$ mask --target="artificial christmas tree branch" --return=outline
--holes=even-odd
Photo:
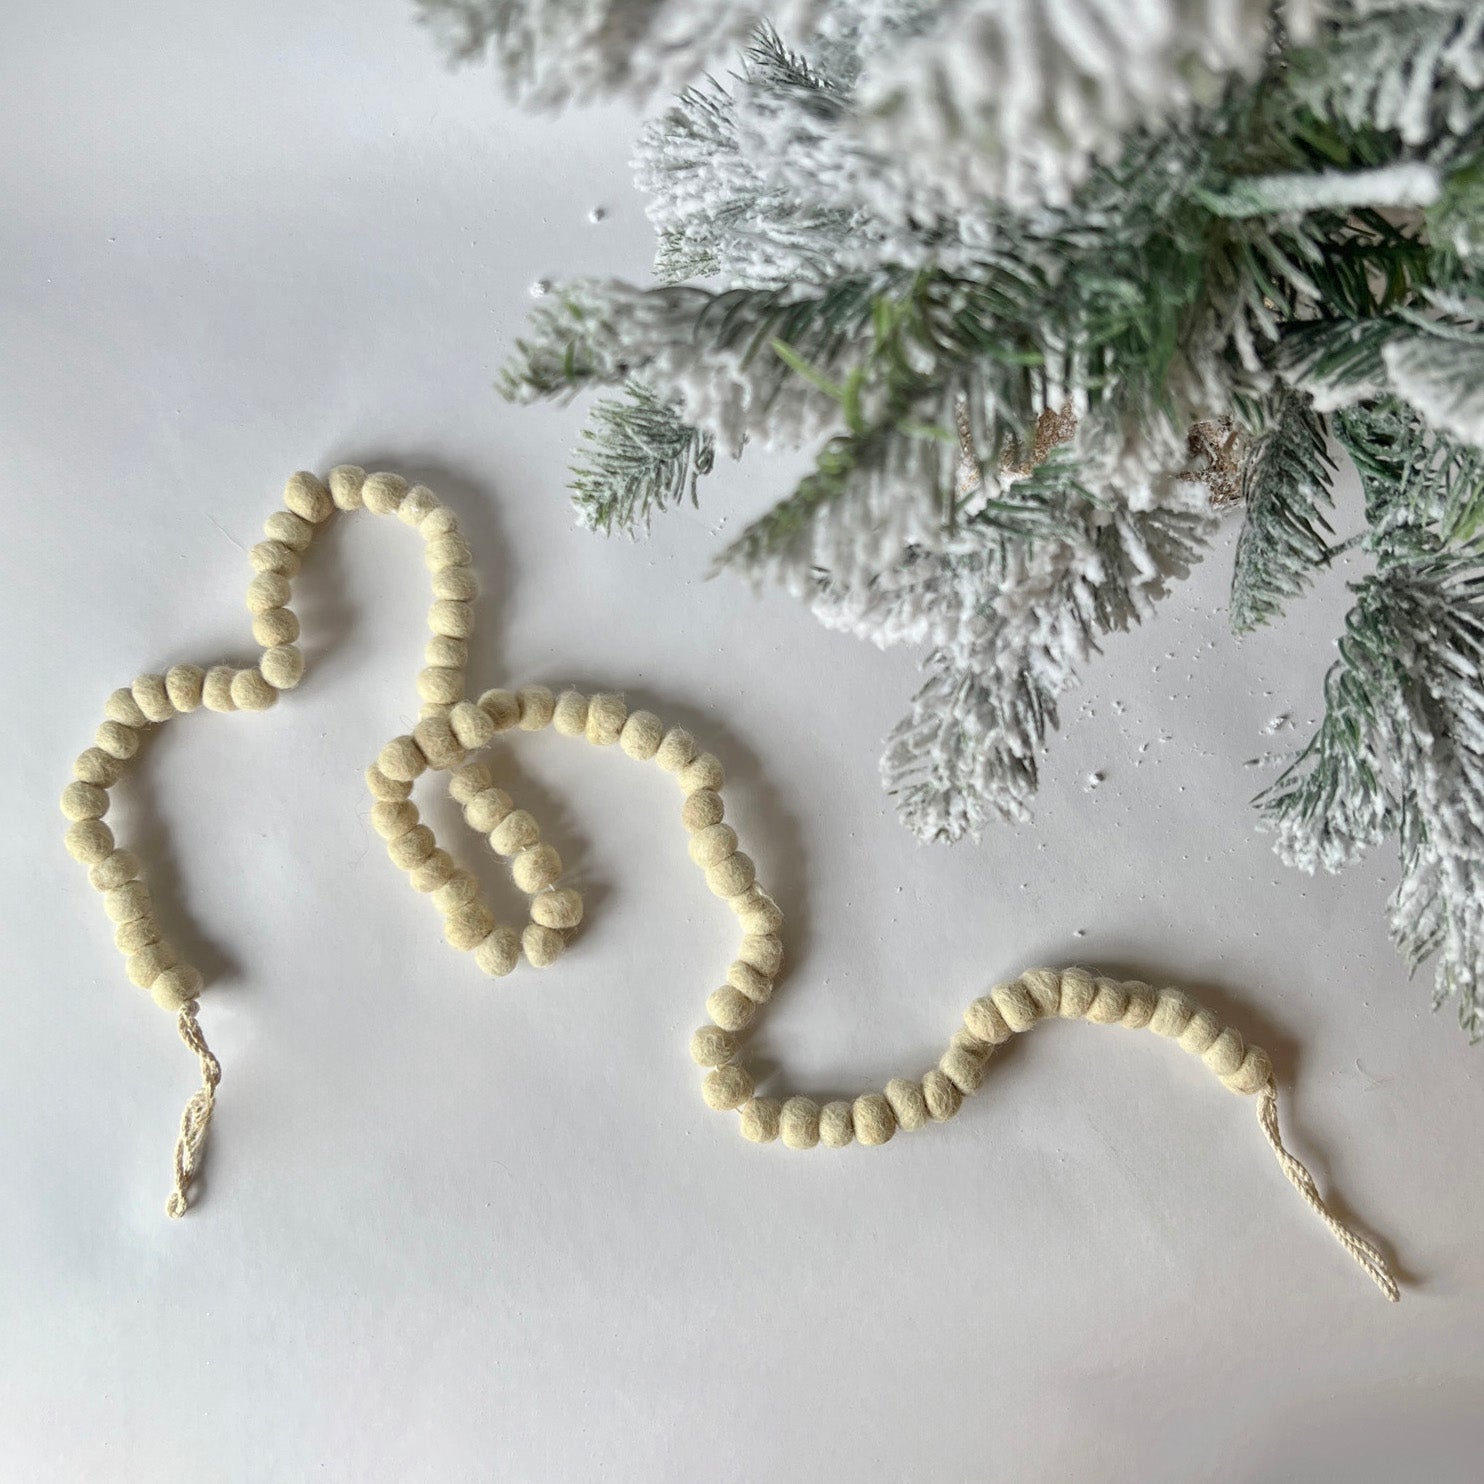
[[[489,52],[515,93],[543,101],[684,87],[642,130],[635,169],[659,237],[655,287],[573,282],[540,306],[502,384],[515,400],[641,385],[595,411],[575,485],[583,518],[605,530],[643,528],[651,513],[694,495],[702,451],[733,457],[760,445],[812,449],[815,468],[719,556],[729,570],[780,580],[830,622],[878,643],[921,646],[928,677],[886,745],[882,771],[907,825],[924,838],[956,839],[1026,813],[1057,704],[1105,633],[1143,618],[1210,540],[1209,506],[1242,498],[1230,618],[1238,633],[1278,619],[1341,548],[1367,558],[1320,731],[1261,804],[1287,860],[1334,868],[1386,834],[1399,841],[1404,882],[1392,904],[1393,935],[1413,963],[1438,952],[1436,983],[1472,1035],[1484,1034],[1484,925],[1478,907],[1484,836],[1476,767],[1484,694],[1472,641],[1484,423],[1484,9],[1472,0],[1282,0],[1278,3],[1045,4],[1043,0],[787,0],[775,7],[659,0],[428,0],[429,14],[461,22],[465,55]],[[1334,540],[1330,494],[1340,449],[1361,468],[1367,529]],[[1076,426],[1052,457],[1027,460],[1042,418],[1067,412]],[[719,54],[751,29],[741,60],[723,74]]]

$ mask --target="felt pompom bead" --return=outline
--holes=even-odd
[[[951,1046],[940,1059],[939,1069],[963,1096],[970,1096],[978,1091],[983,1082],[986,1060],[961,1046]]]
[[[118,925],[145,917],[151,913],[152,905],[148,889],[141,880],[131,879],[116,887],[104,890],[104,911],[111,921]]]
[[[155,977],[149,986],[152,997],[157,1005],[169,1012],[177,1012],[196,999],[199,995],[203,986],[201,971],[183,963],[164,970]]]
[[[684,793],[689,794],[701,791],[718,792],[726,781],[724,771],[719,760],[709,753],[701,753],[680,769],[676,776],[677,782]]]
[[[425,663],[431,667],[440,667],[462,672],[468,664],[469,653],[467,642],[450,636],[430,635],[424,649]]]
[[[161,939],[141,947],[126,958],[126,971],[131,981],[139,988],[149,990],[159,976],[179,962],[178,955],[172,945]]]
[[[408,482],[394,473],[380,472],[367,476],[361,486],[360,497],[365,508],[379,515],[395,514],[408,490]]]
[[[551,691],[543,686],[528,686],[520,689],[516,694],[518,710],[518,725],[522,730],[531,731],[541,730],[553,721],[555,706],[555,699]]]
[[[450,855],[444,850],[435,846],[428,856],[408,873],[409,884],[420,894],[430,894],[446,884],[454,875],[457,869]]]
[[[510,796],[502,789],[490,787],[483,790],[473,796],[464,806],[464,817],[470,828],[480,833],[488,835],[512,812],[514,806]]]
[[[115,945],[119,951],[127,957],[147,945],[160,940],[161,934],[157,924],[152,916],[144,916],[118,924],[114,936]]]
[[[378,757],[376,766],[380,773],[394,782],[412,782],[427,768],[427,759],[412,737],[404,735],[393,739],[384,746]]]
[[[354,465],[340,465],[330,471],[327,483],[334,502],[340,510],[350,511],[362,508],[362,492],[366,478],[366,470]]]
[[[663,771],[677,774],[696,757],[696,746],[692,735],[682,728],[676,727],[666,732],[654,755],[654,760]]]
[[[483,790],[471,798],[464,808],[464,817],[470,828],[482,834],[489,835],[514,809],[513,801],[504,790],[492,787]]]
[[[550,844],[537,843],[522,850],[516,855],[511,865],[512,877],[518,888],[529,895],[535,895],[554,883],[561,874],[562,865],[559,854]]]
[[[682,823],[688,831],[697,832],[705,830],[720,823],[724,816],[723,802],[719,794],[712,790],[700,790],[687,795],[681,811]]]
[[[1188,996],[1178,989],[1166,988],[1158,993],[1148,1028],[1155,1034],[1167,1038],[1178,1038],[1187,1027],[1195,1011],[1193,1003]]]
[[[962,1094],[959,1089],[940,1069],[934,1068],[924,1075],[921,1082],[924,1104],[930,1118],[936,1122],[945,1122],[956,1115],[962,1105]]]
[[[64,788],[61,798],[61,808],[64,815],[69,821],[79,821],[102,818],[107,812],[109,801],[107,791],[94,785],[74,780]]]
[[[448,723],[454,738],[458,745],[467,751],[479,750],[489,744],[496,734],[494,724],[486,712],[472,702],[460,699],[449,712]]]
[[[376,799],[384,801],[396,801],[408,799],[411,791],[410,782],[392,780],[385,775],[378,766],[373,764],[365,770],[364,776],[369,791]]]
[[[700,1066],[710,1068],[720,1066],[732,1060],[737,1050],[736,1038],[731,1033],[713,1025],[705,1025],[693,1032],[690,1044],[690,1054],[693,1061]]]
[[[266,649],[292,644],[300,637],[300,625],[298,619],[292,611],[284,607],[275,607],[254,615],[252,626],[252,632],[255,642]]]
[[[417,724],[412,733],[413,740],[429,766],[438,771],[451,769],[462,763],[467,751],[460,743],[447,716],[439,714],[426,717]]]
[[[552,723],[553,728],[558,734],[569,737],[582,736],[586,731],[589,708],[588,698],[576,690],[567,690],[558,695],[554,704]]]
[[[506,927],[496,927],[474,948],[474,959],[481,971],[493,977],[502,977],[509,974],[516,968],[521,956],[521,938],[513,929]]]
[[[394,864],[405,870],[410,870],[419,865],[431,855],[436,846],[435,836],[428,827],[418,823],[387,842],[387,854]]]
[[[106,892],[136,879],[140,870],[140,862],[133,852],[126,849],[115,849],[112,853],[92,866],[89,873],[90,885],[99,892]]]
[[[172,667],[165,675],[167,698],[178,713],[190,713],[200,708],[203,701],[203,689],[206,672],[200,667],[189,664],[179,664]]]
[[[715,1024],[724,1030],[734,1032],[743,1030],[752,1022],[758,1011],[758,1003],[729,984],[712,992],[706,1003],[707,1012]]]
[[[228,713],[237,710],[231,694],[232,682],[236,672],[231,666],[219,665],[208,669],[203,684],[203,704],[207,709],[217,713]]]
[[[246,601],[249,611],[256,615],[287,604],[291,596],[291,586],[287,579],[277,573],[265,572],[253,578],[247,589]]]
[[[902,1078],[895,1078],[888,1082],[884,1091],[885,1099],[898,1127],[908,1132],[919,1130],[931,1120],[921,1084]]]
[[[148,718],[140,708],[130,688],[118,688],[111,693],[104,707],[105,720],[117,722],[127,727],[141,729],[150,724]]]
[[[429,517],[443,509],[436,495],[424,485],[415,485],[406,492],[396,512],[399,519],[408,526],[419,528]]]
[[[478,880],[464,868],[456,867],[447,879],[431,893],[431,900],[435,908],[445,916],[458,907],[478,899],[479,894]]]
[[[66,833],[65,842],[69,853],[80,862],[91,866],[100,863],[114,851],[115,843],[112,831],[100,818],[82,818],[73,823]]]
[[[771,897],[755,884],[749,890],[728,900],[728,904],[736,914],[745,933],[750,935],[774,934],[781,928],[783,920],[781,911]]]
[[[74,777],[79,781],[86,782],[105,789],[112,787],[123,773],[123,762],[96,746],[85,749],[75,760],[73,766]]]
[[[466,541],[454,532],[439,533],[429,539],[424,550],[425,562],[430,572],[436,573],[444,570],[468,567],[472,561],[472,553]],[[428,522],[424,521],[425,535]]]
[[[542,926],[560,930],[569,930],[579,925],[583,915],[583,902],[578,892],[570,888],[555,888],[539,892],[533,899],[530,908],[532,920]]]
[[[275,573],[291,580],[302,569],[302,557],[298,552],[278,541],[266,540],[256,543],[249,551],[249,560],[255,571],[262,573]]]
[[[589,742],[599,746],[610,746],[619,742],[628,717],[628,708],[621,695],[613,693],[602,693],[591,696],[586,720],[585,733]]]
[[[528,962],[535,968],[544,968],[556,962],[565,949],[566,941],[561,932],[533,921],[526,926],[521,936],[522,948]]]
[[[459,804],[466,805],[478,794],[493,787],[493,776],[488,766],[480,762],[464,764],[451,772],[448,782],[449,795]]]
[[[755,869],[750,858],[739,851],[706,870],[706,880],[711,891],[719,897],[731,898],[746,892],[755,882]]]
[[[429,608],[428,627],[432,634],[466,640],[473,631],[473,608],[470,602],[448,599],[436,599]]]
[[[452,946],[463,951],[475,950],[494,930],[496,925],[492,912],[481,903],[474,901],[456,908],[445,916],[445,936]]]
[[[280,510],[270,515],[264,524],[264,533],[271,540],[276,541],[299,553],[304,552],[312,542],[315,527],[290,511]]]
[[[447,535],[457,535],[459,531],[457,518],[451,510],[440,505],[424,515],[417,523],[419,529],[425,540],[430,542]]]
[[[780,1112],[780,1136],[787,1147],[800,1150],[814,1148],[820,1141],[820,1107],[814,1100],[804,1096],[795,1096],[784,1100]]]
[[[134,700],[148,720],[154,724],[169,720],[175,713],[175,709],[169,698],[168,687],[164,676],[157,674],[143,674],[136,679],[131,688]]]
[[[696,831],[690,838],[688,849],[693,862],[703,870],[718,865],[736,853],[738,845],[738,836],[728,825],[717,823]]]
[[[759,971],[753,966],[741,960],[735,960],[728,968],[728,983],[756,1004],[760,1005],[768,1002],[772,992],[772,979]]]
[[[505,732],[518,725],[521,715],[521,704],[513,693],[503,689],[492,689],[481,694],[477,703],[491,719],[497,734]]]
[[[97,727],[95,735],[95,746],[116,760],[125,761],[136,755],[140,744],[140,732],[134,728],[116,721],[106,720]]]
[[[404,800],[396,801],[381,801],[372,807],[370,818],[374,829],[386,840],[393,840],[406,833],[419,823],[419,812],[413,804]]]
[[[231,699],[237,710],[260,711],[269,709],[277,700],[278,692],[258,669],[244,669],[237,672],[231,681]]]
[[[311,524],[322,524],[334,512],[335,504],[329,491],[314,474],[306,471],[299,471],[290,476],[284,491],[284,503],[288,510]]]
[[[708,1106],[717,1111],[725,1111],[739,1107],[752,1096],[754,1087],[752,1075],[745,1067],[734,1062],[711,1070],[703,1080],[703,1096]]]
[[[836,1100],[826,1103],[819,1111],[819,1142],[829,1148],[844,1148],[854,1140],[853,1106],[849,1101]]]
[[[781,1103],[772,1097],[754,1097],[742,1105],[740,1112],[739,1130],[744,1138],[754,1143],[769,1143],[779,1138],[781,1123]]]
[[[517,809],[511,811],[489,835],[489,842],[492,849],[501,856],[513,856],[539,841],[539,827],[527,810]]]
[[[897,1124],[888,1100],[882,1094],[868,1094],[857,1098],[853,1106],[853,1126],[857,1142],[865,1146],[875,1146],[887,1143],[894,1135]]]
[[[619,736],[619,744],[625,754],[637,761],[647,761],[655,757],[664,734],[664,728],[658,717],[646,711],[632,712],[625,721]]]
[[[737,961],[749,965],[767,978],[775,978],[781,970],[783,954],[781,941],[772,934],[748,934],[743,939],[737,951]]]
[[[282,691],[296,687],[302,679],[305,667],[302,652],[292,643],[269,648],[260,659],[260,668],[263,678],[276,690]]]

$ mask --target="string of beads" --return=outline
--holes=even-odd
[[[370,817],[393,862],[442,915],[445,938],[491,977],[510,974],[522,958],[535,969],[555,963],[583,918],[582,897],[561,883],[562,862],[531,814],[516,803],[475,755],[505,733],[546,729],[656,765],[676,780],[691,859],[738,920],[742,938],[724,981],[706,1000],[707,1019],[689,1042],[708,1107],[737,1113],[743,1138],[795,1148],[874,1146],[952,1119],[981,1085],[994,1050],[1012,1036],[1053,1018],[1152,1031],[1197,1057],[1234,1093],[1257,1096],[1260,1123],[1289,1180],[1391,1301],[1399,1292],[1381,1253],[1327,1210],[1308,1171],[1284,1148],[1277,1127],[1275,1079],[1269,1056],[1180,990],[1112,980],[1079,968],[1032,970],[972,1001],[936,1067],[845,1101],[759,1093],[745,1059],[746,1035],[771,996],[783,963],[780,912],[725,817],[723,764],[688,733],[610,693],[587,695],[535,685],[468,696],[466,674],[476,584],[471,551],[452,512],[426,488],[393,475],[340,466],[323,483],[309,472],[294,473],[250,558],[255,571],[246,596],[261,657],[255,667],[176,665],[163,675],[145,674],[110,696],[93,744],[79,755],[62,798],[67,845],[101,895],[130,979],[176,1018],[179,1035],[198,1057],[203,1081],[183,1112],[167,1212],[178,1218],[187,1210],[222,1072],[196,1020],[203,978],[161,934],[135,854],[118,846],[105,819],[112,789],[152,728],[201,708],[219,712],[266,710],[304,677],[298,620],[289,607],[291,584],[317,531],[339,510],[394,516],[421,534],[433,592],[417,726],[387,742],[364,776],[374,801]],[[411,799],[413,785],[424,773],[443,773],[466,821],[508,863],[516,886],[529,897],[528,920],[520,929],[498,923],[474,876],[441,847]]]

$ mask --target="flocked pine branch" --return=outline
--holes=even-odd
[[[1381,353],[1391,387],[1434,426],[1470,443],[1484,444],[1484,336],[1477,333],[1463,339],[1420,333],[1393,338]]]
[[[1414,408],[1394,396],[1336,413],[1333,424],[1337,436],[1359,472],[1366,501],[1366,545],[1383,563],[1467,544],[1484,526],[1484,447],[1462,442],[1429,426]]]
[[[735,74],[685,90],[665,112],[642,129],[635,159],[635,181],[648,197],[648,213],[660,240],[654,270],[668,283],[714,274],[731,287],[763,288],[826,283],[839,272],[841,248],[854,233],[872,230],[860,204],[801,194],[786,164],[790,156],[805,150],[818,167],[822,139],[838,143],[837,127],[846,105],[844,91],[800,54],[790,51],[773,30],[764,28],[752,40]]]
[[[1368,521],[1365,544],[1376,560],[1376,571],[1356,584],[1338,661],[1326,680],[1326,714],[1319,730],[1295,762],[1259,801],[1278,836],[1279,854],[1302,869],[1339,869],[1390,833],[1398,837],[1402,876],[1391,905],[1392,936],[1414,967],[1438,951],[1437,998],[1457,996],[1460,1019],[1472,1036],[1484,1035],[1484,544],[1476,534],[1484,514],[1484,452],[1431,431],[1415,410],[1395,398],[1339,414],[1335,430],[1361,473]]]
[[[1308,44],[1291,51],[1285,73],[1285,90],[1314,115],[1357,131],[1396,136],[1403,145],[1436,163],[1454,154],[1454,142],[1475,134],[1484,116],[1484,15],[1473,0],[1400,0],[1350,0],[1330,7],[1337,19]]]
[[[728,52],[756,23],[760,8],[743,0],[416,0],[422,16],[453,60],[490,59],[496,66],[512,95],[535,105],[548,107],[613,95],[642,97],[657,87],[681,85]]]
[[[1296,39],[1308,39],[1323,0],[1294,0],[1275,6],[1268,0],[1167,0],[1164,4],[1112,6],[1093,0],[967,0],[964,4],[915,7],[936,14],[937,24],[914,26],[918,34],[891,48],[862,78],[861,100],[866,139],[942,185],[958,204],[992,197],[1018,208],[1066,201],[1097,160],[1106,160],[1129,131],[1180,120],[1219,93],[1225,76],[1258,72],[1268,49],[1275,9]]]
[[[943,560],[933,584],[945,607],[929,621],[935,643],[925,663],[928,678],[888,740],[881,773],[907,824],[923,839],[973,837],[994,820],[1023,822],[1038,781],[1038,762],[1063,694],[1077,683],[1077,672],[1106,635],[1146,618],[1170,581],[1184,576],[1199,557],[1211,527],[1200,488],[1171,482],[1172,506],[1137,512],[1114,502],[1083,501],[1068,511],[1069,525],[1061,537],[1008,545],[989,537],[977,550]]]
[[[876,65],[859,67],[859,106],[849,121],[857,148],[895,165],[895,199],[916,204],[917,182],[955,209],[985,197],[1018,207],[1064,200],[1123,134],[1179,119],[1219,94],[1227,78],[1255,74],[1267,56],[1275,12],[1294,40],[1308,40],[1331,0],[1150,0],[1121,6],[1089,0],[912,0],[778,0],[763,6],[748,0],[418,0],[422,14],[455,60],[490,57],[514,95],[545,106],[610,94],[641,97],[656,87],[690,84],[764,19],[794,43],[811,37],[819,51]]]
[[[1333,464],[1327,451],[1325,427],[1303,393],[1277,391],[1267,425],[1253,442],[1243,470],[1243,525],[1236,549],[1230,612],[1231,625],[1238,633],[1250,630],[1276,617],[1287,600],[1299,594],[1330,555],[1326,537],[1332,532],[1324,510],[1332,504],[1331,483]]]
[[[1476,545],[1394,564],[1358,585],[1337,667],[1327,683],[1328,712],[1320,732],[1297,763],[1261,801],[1278,833],[1280,854],[1300,868],[1339,868],[1393,829],[1399,834],[1402,876],[1391,903],[1392,936],[1413,967],[1438,952],[1437,999],[1456,998],[1461,1023],[1474,1038],[1484,1034],[1484,732],[1484,546]]]
[[[926,652],[926,682],[889,742],[884,768],[905,820],[923,836],[954,838],[1026,813],[1058,703],[1106,633],[1140,617],[1202,551],[1208,524],[1190,451],[1199,428],[1226,427],[1221,446],[1248,449],[1231,618],[1238,629],[1265,621],[1298,594],[1331,553],[1328,443],[1336,439],[1362,473],[1366,527],[1342,543],[1367,557],[1317,735],[1264,801],[1284,855],[1300,864],[1339,866],[1389,834],[1403,850],[1392,930],[1409,958],[1439,952],[1439,982],[1475,1030],[1484,1011],[1484,939],[1478,914],[1478,542],[1484,515],[1484,14],[1474,0],[872,0],[789,0],[760,14],[731,0],[434,0],[424,8],[462,19],[465,51],[488,50],[515,91],[542,102],[684,82],[687,88],[642,131],[636,167],[659,236],[658,287],[576,282],[542,302],[503,382],[517,400],[632,386],[594,409],[575,482],[583,518],[604,528],[641,528],[650,513],[692,496],[707,447],[810,449],[814,468],[721,553],[726,566],[800,591],[826,623]],[[755,21],[764,21],[729,71],[716,60]],[[1038,434],[1048,416],[1067,420],[1049,457]]]
[[[654,514],[689,500],[695,504],[697,480],[712,471],[715,446],[710,436],[682,423],[674,407],[658,399],[642,382],[630,380],[624,387],[624,397],[601,400],[594,406],[584,438],[583,457],[573,471],[574,502],[584,525],[610,535],[616,530],[633,535],[646,528]]]

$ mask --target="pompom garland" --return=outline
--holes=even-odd
[[[302,470],[289,478],[282,508],[265,521],[265,540],[252,547],[247,606],[263,657],[252,667],[176,665],[165,675],[145,674],[111,695],[93,744],[79,755],[61,798],[68,847],[101,895],[130,979],[177,1019],[178,1033],[199,1059],[203,1083],[186,1106],[176,1147],[169,1215],[183,1216],[200,1162],[222,1070],[201,1036],[196,1011],[203,978],[159,933],[137,858],[117,844],[105,820],[109,794],[149,730],[190,711],[265,711],[305,673],[297,619],[289,608],[292,581],[316,532],[339,509],[394,515],[422,535],[433,589],[425,667],[416,681],[423,714],[411,732],[388,740],[365,773],[372,827],[385,840],[388,856],[443,915],[445,938],[491,977],[509,974],[522,958],[538,969],[557,961],[583,916],[581,895],[559,884],[563,863],[529,811],[517,805],[474,755],[503,733],[546,730],[657,765],[677,781],[691,858],[710,890],[732,908],[742,933],[736,956],[706,1003],[709,1020],[689,1040],[707,1106],[737,1113],[745,1139],[795,1148],[877,1146],[952,1118],[981,1085],[996,1047],[1045,1020],[1064,1019],[1150,1030],[1200,1059],[1229,1090],[1256,1097],[1260,1123],[1288,1179],[1390,1300],[1399,1293],[1382,1254],[1327,1210],[1307,1170],[1283,1147],[1277,1125],[1275,1080],[1269,1057],[1180,991],[1114,981],[1079,968],[1032,970],[973,1001],[935,1069],[846,1100],[760,1095],[744,1059],[745,1037],[770,999],[783,962],[782,912],[756,880],[756,869],[724,815],[724,766],[685,730],[628,707],[620,695],[529,686],[468,696],[465,670],[475,591],[472,554],[452,513],[430,491],[394,475],[340,465],[324,481]],[[480,896],[477,881],[442,849],[410,797],[414,781],[429,771],[448,774],[448,791],[529,899],[529,921],[519,929],[501,924]]]

